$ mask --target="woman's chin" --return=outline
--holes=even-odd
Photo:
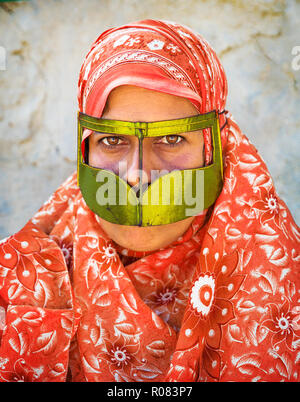
[[[101,219],[100,224],[103,229],[109,237],[109,238],[122,247],[137,251],[153,251],[165,247],[174,241],[185,232],[192,222],[193,218],[189,218],[182,221],[159,226],[142,227],[134,226],[129,226],[114,224]]]

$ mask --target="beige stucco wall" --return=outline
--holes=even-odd
[[[299,224],[300,219],[299,206],[300,181],[299,176],[300,93],[300,61],[293,60],[292,49],[300,45],[300,0],[123,0],[33,0],[15,3],[0,3],[0,238],[11,234],[22,227],[32,215],[57,187],[76,167],[76,97],[78,73],[84,56],[95,39],[105,29],[131,21],[147,18],[157,18],[173,20],[188,25],[203,35],[216,50],[225,68],[229,84],[228,108],[250,140],[255,144],[270,169],[278,192],[290,208]]]

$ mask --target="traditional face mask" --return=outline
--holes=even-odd
[[[191,117],[166,121],[150,122],[131,122],[111,120],[92,117],[79,112],[78,117],[78,184],[84,199],[89,208],[104,220],[117,224],[133,226],[144,226],[163,225],[179,221],[198,214],[209,207],[215,202],[221,191],[223,182],[222,150],[221,146],[219,122],[217,113],[213,111],[208,113]],[[208,166],[190,169],[174,170],[155,179],[145,188],[142,182],[143,162],[143,138],[177,135],[203,129],[210,129],[213,143],[213,162]],[[109,170],[92,167],[85,163],[82,153],[82,138],[84,128],[101,133],[136,136],[139,141],[139,168],[140,176],[138,186],[131,187],[126,180],[126,172],[120,167],[119,175]]]

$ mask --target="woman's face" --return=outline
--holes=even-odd
[[[122,86],[116,88],[109,96],[102,118],[130,121],[143,121],[147,122],[163,120],[168,120],[192,116],[198,114],[196,109],[187,99],[132,86]],[[177,135],[147,138],[143,139],[143,162],[144,180],[151,178],[151,170],[160,170],[189,169],[203,166],[203,136],[201,130]],[[93,132],[89,140],[89,164],[95,167],[108,169],[118,174],[119,162],[126,162],[128,171],[128,183],[133,186],[139,181],[139,146],[137,137],[101,134]]]
[[[188,99],[133,86],[126,85],[115,88],[110,94],[102,118],[129,121],[141,121],[148,122],[183,118],[197,115],[198,111]],[[152,171],[171,171],[175,169],[189,169],[203,166],[204,156],[204,142],[201,130],[177,135],[148,138],[143,139],[143,168],[142,181],[148,184],[150,180]],[[89,166],[108,169],[119,175],[119,162],[126,163],[127,169],[126,175],[127,181],[131,186],[137,185],[140,177],[139,166],[139,145],[137,137],[131,136],[102,134],[93,132],[89,137]],[[192,222],[193,216],[184,220],[167,225],[146,227],[127,226],[114,224],[101,219],[101,225],[112,240],[124,247],[139,251],[149,251],[165,247],[184,233]]]

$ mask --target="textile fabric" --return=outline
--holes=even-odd
[[[224,187],[214,206],[203,215],[196,217],[185,234],[168,246],[153,252],[138,252],[121,247],[113,242],[101,228],[101,220],[86,206],[76,182],[76,172],[66,180],[23,229],[0,242],[0,381],[295,381],[299,381],[300,310],[299,289],[300,232],[286,205],[278,196],[265,163],[229,114],[220,116],[226,124],[222,131],[224,163]],[[212,49],[199,35],[178,24],[148,20],[104,33],[94,44],[82,68],[79,83],[79,103],[81,111],[101,115],[107,95],[92,97],[99,90],[97,80],[111,88],[121,82],[133,83],[117,73],[116,65],[131,67],[135,64],[153,66],[156,75],[159,68],[162,77],[150,87],[150,80],[144,79],[145,88],[168,91],[166,79],[181,84],[173,90],[178,94],[183,86],[188,89],[184,96],[192,100],[200,113],[224,110],[227,90],[224,72]],[[211,145],[206,138],[206,158],[210,159]],[[113,71],[116,77],[107,77]]]

